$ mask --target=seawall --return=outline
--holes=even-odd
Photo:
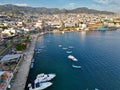
[[[31,63],[34,53],[34,51],[36,44],[38,36],[38,34],[34,34],[36,35],[32,35],[33,39],[29,47],[24,53],[25,57],[24,55],[24,60],[21,66],[20,65],[20,69],[19,69],[17,74],[15,80],[12,85],[11,90],[24,90],[26,83],[30,68]]]

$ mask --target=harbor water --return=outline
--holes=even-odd
[[[95,90],[96,87],[100,90],[120,90],[120,30],[115,30],[117,31],[106,31],[86,32],[72,32],[61,34],[63,33],[51,34],[46,34],[44,35],[39,37],[36,45],[36,49],[40,49],[40,52],[35,52],[34,55],[34,64],[30,70],[25,90],[28,90],[27,86],[29,82],[30,83],[34,86],[34,81],[36,78],[37,74],[44,73],[55,73],[56,77],[52,80],[50,81],[54,84],[52,86],[44,90]],[[73,55],[79,61],[73,61],[68,59],[68,55]],[[72,67],[72,65],[81,66],[81,68],[76,68]],[[66,53],[66,51],[73,51],[70,53]]]

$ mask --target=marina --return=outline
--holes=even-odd
[[[120,31],[114,31],[112,32],[108,31],[106,32],[75,32],[60,34],[47,34],[43,36],[39,37],[38,41],[35,48],[39,48],[45,46],[41,53],[39,54],[34,53],[34,68],[30,69],[29,75],[27,81],[25,90],[28,90],[28,84],[31,83],[33,87],[36,76],[41,73],[55,73],[56,77],[51,81],[50,81],[53,85],[45,89],[46,90],[95,90],[119,90],[120,86],[120,64],[119,60],[120,56],[119,57],[120,50],[119,43],[120,45],[119,38]],[[63,49],[58,46],[60,44],[65,47],[73,46],[72,47],[72,56],[76,57],[78,61],[74,62],[73,60],[69,60],[68,57],[69,55]],[[47,43],[48,39],[51,43],[52,44]],[[75,36],[77,37],[75,39],[74,35]],[[71,50],[70,47],[69,50]]]
[[[119,0],[58,0],[1,0],[0,5],[0,90],[120,90],[120,12],[119,7],[120,5]]]

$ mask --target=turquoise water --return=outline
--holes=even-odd
[[[100,27],[96,29],[99,30],[103,31],[108,30],[108,28],[104,26]]]
[[[77,32],[73,33],[55,34],[47,34],[38,38],[38,42],[37,43],[36,48],[42,48],[42,49],[41,53],[35,53],[34,56],[35,59],[34,66],[30,71],[26,86],[29,82],[33,84],[33,82],[35,79],[37,74],[42,73],[55,73],[56,77],[52,80],[53,84],[52,86],[46,89],[47,90],[84,90],[88,89],[89,90],[95,90],[93,89],[97,88],[100,90],[120,90],[120,31],[119,30],[115,31],[111,31],[103,32],[96,31],[98,32]],[[72,60],[67,59],[68,53],[67,55],[66,51],[73,51],[72,55],[74,55],[78,60],[78,62],[70,61]],[[64,50],[58,46],[60,43],[63,47],[68,48],[69,46],[73,46],[75,48],[67,50]],[[82,66],[82,68],[81,69],[77,69],[72,67],[73,64]]]

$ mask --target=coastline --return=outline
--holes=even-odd
[[[38,33],[37,35],[35,34],[36,35],[32,35],[33,39],[29,47],[24,53],[25,57],[24,55],[24,60],[21,66],[20,65],[20,69],[19,69],[17,74],[15,80],[12,85],[11,90],[24,90],[25,88],[26,83],[30,68],[31,63],[34,53],[34,49],[36,45],[37,39],[39,37]]]
[[[66,31],[62,30],[64,31],[57,30],[48,32],[50,33],[57,34],[57,33],[61,33],[62,34],[66,32],[84,32],[82,31],[87,32],[91,32],[104,31],[112,31],[119,30],[119,28],[115,29],[111,29],[105,30],[76,30]]]

